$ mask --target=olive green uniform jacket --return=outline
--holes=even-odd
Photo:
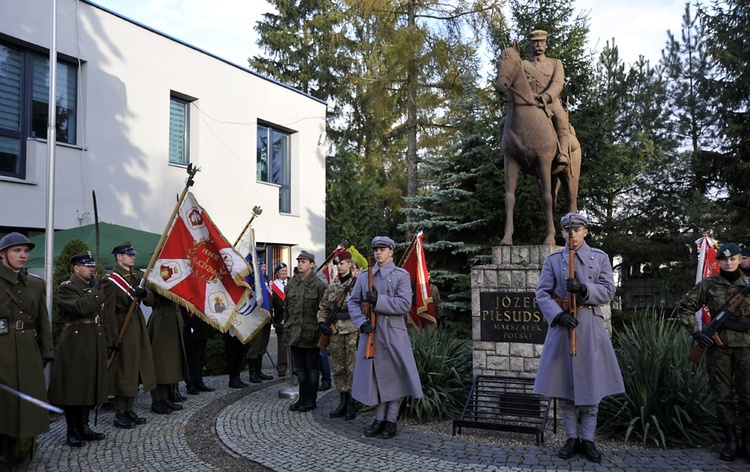
[[[161,385],[176,384],[190,378],[183,335],[184,321],[178,304],[164,297],[157,295],[155,304],[147,325],[153,356],[156,380],[157,384]]]
[[[69,280],[62,283],[58,289],[58,307],[61,315],[66,323],[57,341],[49,391],[50,402],[57,405],[90,406],[106,402],[108,391],[106,364],[106,349],[108,341],[102,321],[102,310],[105,298],[103,291],[96,288],[91,288],[87,282],[73,274]]]
[[[45,284],[40,278],[30,275],[23,269],[17,273],[8,268],[0,262],[0,318],[6,318],[9,325],[15,325],[17,321],[33,324],[35,329],[18,330],[12,329],[6,334],[0,335],[0,382],[16,390],[42,400],[47,401],[46,387],[42,359],[53,359],[53,346],[49,318],[46,306]],[[18,438],[32,437],[49,431],[49,416],[47,411],[5,391],[0,391],[0,434]],[[1,287],[7,288],[25,308],[21,309]]]
[[[327,286],[311,272],[306,278],[296,275],[288,282],[285,290],[286,298],[284,304],[285,323],[284,328],[288,346],[304,348],[316,348],[320,333],[317,317],[320,302]]]
[[[137,397],[139,383],[143,384],[144,393],[154,389],[156,385],[152,351],[144,316],[138,303],[135,308],[122,338],[118,339],[120,330],[123,324],[132,301],[131,297],[123,290],[115,285],[108,276],[103,283],[103,287],[106,298],[105,305],[105,319],[108,326],[108,332],[112,339],[113,345],[119,345],[119,352],[115,353],[115,358],[108,372],[110,389],[110,393],[117,396],[132,397]],[[142,277],[139,271],[130,272],[117,263],[112,271],[119,274],[133,287],[138,286]],[[155,297],[154,292],[148,289],[148,295],[141,301],[148,306],[153,305]]]

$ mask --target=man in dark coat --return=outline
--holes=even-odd
[[[288,268],[287,264],[282,262],[275,267],[274,272],[274,279],[270,285],[273,296],[272,300],[273,314],[273,327],[275,331],[277,339],[277,363],[276,365],[278,376],[283,378],[286,374],[288,361],[288,347],[285,340],[283,325],[284,319],[284,304],[286,296],[285,292],[288,279]]]
[[[188,394],[194,395],[198,395],[200,391],[207,392],[211,392],[216,389],[207,385],[203,382],[203,369],[206,363],[206,348],[208,339],[212,337],[215,331],[209,324],[202,320],[199,316],[191,314],[187,309],[181,308],[184,325],[184,337],[190,375],[185,382]]]
[[[105,298],[102,288],[102,279],[96,276],[96,263],[89,250],[71,257],[73,273],[68,281],[63,282],[58,289],[58,307],[65,324],[57,342],[49,393],[50,401],[54,404],[63,406],[67,425],[67,444],[77,448],[84,444],[84,440],[93,441],[105,439],[105,434],[89,429],[89,414],[92,407],[107,401],[107,385],[106,356],[107,338],[103,323],[102,310]]]
[[[619,365],[610,339],[606,330],[602,308],[611,302],[615,294],[611,263],[607,254],[600,250],[589,247],[585,240],[588,233],[588,219],[583,215],[569,212],[561,220],[566,247],[553,252],[545,259],[536,291],[536,297],[541,311],[549,324],[534,387],[537,393],[557,398],[562,411],[563,423],[568,440],[558,453],[560,457],[567,459],[582,451],[591,461],[601,462],[601,455],[593,443],[597,422],[598,405],[603,397],[625,392]],[[571,294],[575,294],[577,301],[577,318],[566,309]],[[571,331],[574,327],[577,347],[576,356],[571,356]],[[569,265],[574,263],[575,277],[570,277]],[[579,413],[581,427],[580,440],[578,430],[578,417]],[[574,260],[570,260],[570,249],[574,252]]]
[[[147,325],[149,337],[151,343],[157,388],[151,391],[152,401],[151,411],[158,414],[169,414],[173,411],[183,410],[183,405],[175,402],[176,384],[190,377],[183,335],[184,325],[179,305],[163,296],[155,293],[155,300]]]
[[[314,264],[314,255],[306,251],[302,251],[297,258],[298,272],[287,285],[286,290],[284,330],[291,353],[299,384],[299,399],[290,406],[290,410],[302,412],[311,411],[317,407],[317,396],[320,372],[319,361],[320,356],[317,344],[320,334],[317,318],[317,313],[320,302],[327,287],[313,272]]]
[[[394,241],[388,236],[377,236],[372,241],[376,263],[372,269],[373,279],[373,290],[368,290],[368,275],[363,273],[358,276],[348,304],[351,320],[361,333],[353,378],[352,397],[366,405],[375,405],[375,420],[365,431],[365,436],[370,437],[381,435],[385,440],[396,436],[398,414],[403,397],[410,396],[417,399],[423,396],[420,379],[410,342],[406,320],[412,305],[412,289],[409,275],[406,270],[396,267],[393,261]],[[369,334],[374,332],[375,359],[365,359],[365,351]],[[376,321],[374,327],[362,311],[362,302],[368,302],[375,313]]]
[[[151,346],[147,331],[145,319],[140,307],[141,301],[150,307],[154,302],[154,292],[141,285],[142,273],[134,269],[136,252],[130,241],[115,247],[112,252],[115,256],[117,261],[111,274],[106,277],[103,283],[106,298],[105,307],[105,318],[114,358],[108,372],[111,392],[115,396],[114,403],[115,414],[114,427],[126,429],[132,428],[137,424],[145,424],[145,418],[138,416],[133,410],[134,400],[138,393],[139,383],[142,383],[144,392],[149,392],[155,388],[156,384]],[[128,312],[134,302],[134,308],[124,333],[120,334]]]
[[[25,268],[29,252],[34,246],[25,235],[13,232],[0,239],[0,336],[0,383],[46,402],[47,396],[43,367],[53,359],[53,346],[49,318],[46,306],[45,285],[43,280],[28,273]],[[0,394],[0,471],[10,471],[15,439],[33,437],[49,431],[49,416],[47,411],[3,390]]]

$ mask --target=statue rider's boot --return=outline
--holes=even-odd
[[[737,446],[738,446],[736,434],[736,430],[735,425],[724,425],[723,427],[726,443],[720,454],[720,459],[726,461],[734,461],[737,455]]]
[[[570,164],[570,135],[569,131],[564,133],[560,133],[558,136],[560,147],[560,151],[557,157],[558,163],[561,165],[566,166]]]

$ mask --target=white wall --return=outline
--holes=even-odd
[[[78,145],[56,147],[55,229],[94,223],[90,215],[79,222],[78,214],[92,211],[91,190],[96,190],[100,220],[154,232],[162,233],[187,176],[183,167],[168,165],[168,132],[170,91],[174,91],[196,98],[190,110],[191,128],[191,162],[201,168],[191,190],[231,243],[249,220],[253,206],[260,205],[264,212],[253,223],[258,241],[298,246],[324,258],[325,226],[325,178],[324,147],[319,144],[325,128],[326,104],[78,0],[58,0],[58,53],[81,60],[78,105]],[[27,152],[28,175],[25,183],[0,178],[0,201],[24,203],[4,207],[2,226],[44,228],[46,219],[47,141],[29,140]],[[278,187],[256,182],[256,126],[258,119],[296,131],[292,136],[292,214],[278,214]],[[45,48],[50,48],[51,16],[49,0],[1,0],[0,31],[6,36]]]

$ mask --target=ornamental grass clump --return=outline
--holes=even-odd
[[[468,396],[472,381],[472,346],[470,340],[458,338],[452,329],[430,327],[424,330],[414,329],[411,334],[411,342],[424,395],[421,399],[405,402],[405,415],[420,422],[438,421],[458,417]]]
[[[601,437],[642,443],[642,445],[661,448],[674,447],[693,447],[714,444],[719,440],[719,431],[704,361],[698,367],[687,359],[695,344],[678,322],[671,321],[653,312],[647,312],[635,317],[614,335],[614,342],[626,389],[625,393],[605,398],[600,404],[598,433]]]

